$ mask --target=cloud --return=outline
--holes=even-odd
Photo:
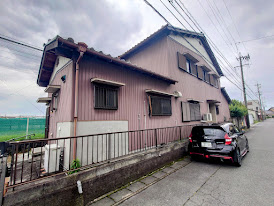
[[[50,39],[57,35],[74,38],[76,42],[83,41],[89,46],[114,56],[118,56],[160,28],[165,22],[150,8],[143,1],[135,0],[126,0],[122,1],[112,0],[90,1],[63,0],[57,1],[27,1],[3,0],[0,4],[0,34],[23,41],[35,46],[40,47]],[[221,29],[208,4],[200,0],[208,14],[205,13],[198,1],[187,0],[183,2],[205,31],[232,65],[234,68],[240,64],[236,59],[237,52],[231,37],[228,33],[229,41],[222,30],[229,29],[236,42],[274,34],[274,22],[271,17],[274,11],[272,0],[268,0],[263,3],[257,0],[231,1],[226,1],[228,7],[233,18],[231,19],[222,1],[210,0],[212,6],[217,5],[225,22]],[[35,102],[37,97],[44,95],[43,89],[35,85],[41,59],[41,52],[14,45],[0,40],[0,98],[0,114],[18,113],[31,114],[41,114],[40,110],[45,111],[45,107]],[[243,55],[250,54],[252,65],[244,69],[247,83],[255,91],[256,89],[254,85],[258,82],[262,84],[262,91],[265,95],[265,99],[269,107],[274,106],[274,93],[270,91],[274,86],[271,78],[273,74],[272,59],[274,55],[273,38],[245,43],[245,47],[241,44],[236,45]],[[223,77],[221,81],[226,88],[231,98],[242,100],[242,92]],[[158,0],[148,0],[173,24],[182,27]],[[225,69],[222,69],[229,79],[233,79]],[[234,22],[238,28],[241,38],[235,29]],[[233,72],[235,72],[224,63],[226,68]],[[166,0],[167,7],[172,8]],[[212,18],[213,23],[209,20],[208,15]],[[189,26],[182,20],[185,26]],[[226,44],[223,39],[226,38]]]

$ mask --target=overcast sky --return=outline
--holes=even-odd
[[[82,41],[99,51],[116,56],[121,54],[166,24],[143,0],[101,0],[79,1],[73,0],[53,1],[24,1],[2,0],[0,4],[0,35],[24,42],[40,48],[50,39],[57,35],[64,37],[72,37],[76,42]],[[240,74],[239,63],[236,58],[239,52],[243,55],[249,54],[251,58],[249,62],[245,62],[244,71],[248,87],[249,99],[258,99],[249,89],[257,93],[256,83],[261,84],[264,104],[268,108],[274,106],[274,65],[272,65],[274,54],[274,37],[240,43],[235,46],[235,42],[245,41],[262,37],[274,35],[274,23],[273,19],[274,5],[271,0],[262,1],[258,0],[181,0],[205,32],[207,36],[211,39],[226,59],[234,69],[230,68],[223,60],[219,60],[219,65],[224,66],[223,73],[235,83],[235,77],[240,80]],[[0,40],[0,115],[45,115],[45,105],[36,103],[38,97],[45,96],[44,88],[38,87],[36,83],[42,52],[37,51]],[[193,30],[179,15],[171,6],[168,0],[162,0],[180,19],[183,25],[176,20],[163,5],[160,0],[149,0],[149,2],[165,16],[172,25]],[[243,100],[242,92],[224,77],[221,77],[221,84],[226,87],[228,93],[232,99]],[[178,10],[180,9],[174,0],[173,4]],[[193,28],[198,31],[191,22]],[[242,85],[237,81],[238,86]]]

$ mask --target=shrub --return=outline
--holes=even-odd
[[[78,159],[76,159],[72,161],[70,168],[70,170],[74,170],[72,171],[71,171],[67,174],[71,174],[76,173],[80,171],[80,169],[76,170],[76,169],[81,167],[80,160]]]

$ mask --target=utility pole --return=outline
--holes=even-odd
[[[249,53],[247,56],[241,56],[241,53],[239,53],[239,58],[236,59],[240,61],[241,74],[242,82],[243,91],[244,101],[244,103],[246,108],[247,108],[247,104],[246,91],[244,79],[243,68],[242,61],[243,59],[248,60],[250,59]],[[245,116],[247,128],[250,128],[249,116],[248,114]]]
[[[261,84],[256,83],[258,84],[254,85],[257,86],[258,93],[259,97],[260,111],[262,120],[264,120],[263,113],[262,105],[261,98],[261,91],[260,93]]]

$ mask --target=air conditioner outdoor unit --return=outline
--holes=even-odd
[[[212,114],[210,113],[205,113],[207,114],[203,114],[203,119],[204,121],[208,121],[208,122],[212,121]]]

